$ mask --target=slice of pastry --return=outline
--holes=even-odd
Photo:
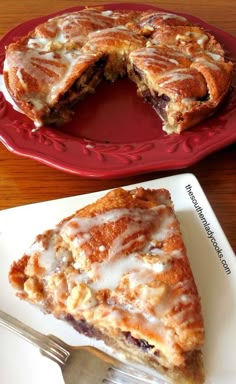
[[[129,57],[128,69],[129,77],[138,85],[138,94],[152,105],[163,121],[163,129],[168,133],[180,133],[184,130],[204,120],[215,112],[224,98],[230,87],[232,67],[231,63],[226,63],[220,54],[208,51],[204,51],[196,49],[194,57],[186,48],[177,50],[174,46],[156,45],[151,44],[148,46],[132,52]],[[195,43],[191,43],[192,50]]]
[[[105,79],[113,81],[117,79],[116,78],[124,76],[127,74],[127,64],[129,56],[131,52],[143,47],[146,45],[146,41],[144,37],[135,33],[131,30],[123,26],[116,26],[118,27],[109,28],[101,30],[96,31],[89,34],[88,38],[88,42],[84,45],[83,50],[87,52],[101,52],[108,58],[104,70]]]
[[[101,53],[86,53],[79,50],[68,50],[65,48],[58,49],[57,43],[53,43],[42,44],[40,40],[31,39],[25,44],[24,40],[14,44],[8,48],[9,55],[7,64],[11,69],[10,75],[5,69],[5,82],[10,94],[17,104],[34,122],[37,127],[43,124],[64,123],[72,118],[74,104],[89,93],[92,93],[103,78],[103,69],[106,59]]]
[[[179,225],[173,207],[169,192],[165,189],[151,190],[139,188],[133,190],[115,189],[93,203],[79,210],[69,217],[64,219],[55,227],[37,236],[32,246],[28,249],[20,260],[13,263],[9,273],[10,282],[17,292],[17,296],[38,306],[45,312],[53,314],[57,318],[68,322],[80,333],[103,340],[117,352],[122,352],[128,361],[135,361],[158,370],[169,378],[174,384],[199,384],[204,382],[201,348],[204,341],[204,328],[200,300],[187,257]]]

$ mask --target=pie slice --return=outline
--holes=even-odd
[[[113,81],[120,77],[126,76],[127,72],[127,64],[130,53],[140,48],[145,46],[146,42],[144,37],[135,33],[131,30],[123,26],[115,26],[117,27],[109,28],[92,32],[88,36],[88,40],[82,49],[86,52],[102,52],[107,58],[107,62],[104,71],[104,75],[107,80]]]
[[[34,242],[19,261],[14,261],[9,273],[9,279],[18,297],[40,307],[43,311],[69,323],[79,332],[87,336],[103,340],[116,351],[123,353],[127,360],[137,362],[153,368],[166,375],[174,384],[199,384],[204,382],[202,355],[201,349],[204,341],[204,328],[200,300],[188,259],[182,237],[169,192],[164,189],[154,190],[139,188],[130,191],[119,188],[108,193],[103,197],[66,218],[53,228],[37,236]]]
[[[219,54],[208,51],[195,50],[194,56],[189,52],[183,49],[177,51],[175,47],[171,46],[150,44],[147,46],[130,53],[128,68],[129,77],[138,85],[138,93],[146,101],[151,104],[163,121],[163,130],[169,133],[180,133],[184,130],[193,126],[205,119],[214,113],[225,97],[228,91],[230,84],[230,75],[232,68]]]
[[[12,98],[16,100],[17,105],[32,119],[37,127],[43,124],[65,123],[71,119],[73,112],[73,105],[86,95],[93,92],[102,79],[103,68],[105,64],[105,57],[100,53],[88,53],[78,50],[58,52],[57,47],[57,43],[50,43],[50,49],[46,46],[40,46],[40,41],[35,39],[30,39],[27,44],[31,45],[27,49],[22,41],[14,44],[9,47],[9,52],[12,51],[8,59],[8,65],[13,68],[10,77],[5,71],[5,83]]]

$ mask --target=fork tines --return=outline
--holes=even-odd
[[[142,371],[139,370],[139,368],[135,369],[134,367],[123,365],[121,365],[117,367],[113,366],[109,369],[107,376],[103,381],[103,383],[108,384],[163,384],[168,384],[168,382],[161,376],[154,377],[150,374],[146,372]]]

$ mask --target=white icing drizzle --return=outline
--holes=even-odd
[[[198,63],[198,62],[209,68],[213,70],[220,70],[220,67],[216,64],[205,59],[201,57],[197,58],[196,58],[195,62]]]
[[[43,123],[42,125],[42,122],[36,119],[37,120],[34,120],[35,129],[34,127],[32,130],[32,132],[36,132],[41,126],[42,128]]]
[[[186,21],[186,18],[182,17],[183,16],[167,13],[163,15],[163,20],[171,19],[175,18],[174,19],[182,20],[180,21]]]
[[[145,66],[153,65],[154,63],[155,65],[164,64],[167,68],[169,64],[169,62],[174,64],[177,65],[179,64],[177,60],[175,59],[170,58],[163,56],[157,54],[152,57],[151,56],[149,53],[148,56],[144,53],[143,55],[145,58]]]
[[[134,243],[138,241],[142,241],[142,238],[135,238],[137,237],[132,238],[132,234],[133,235],[139,231],[142,226],[140,223],[132,223],[123,233],[114,240],[111,247],[110,247],[108,255],[110,260],[114,259],[115,258],[120,255],[125,254],[126,250],[130,248],[133,244]],[[131,240],[127,242],[124,241],[131,236]]]
[[[207,39],[209,39],[207,35],[203,34],[202,35],[202,36],[197,39],[197,43],[201,46],[203,47],[205,42],[209,40]]]
[[[94,30],[95,29],[100,28],[102,29],[107,27],[112,24],[111,23],[111,19],[107,16],[111,16],[112,15],[105,14],[98,11],[92,10],[84,10],[81,12],[76,12],[65,15],[59,16],[60,17],[56,18],[60,20],[58,24],[59,24],[62,30],[73,24],[76,24],[76,26],[80,26],[81,28],[85,25],[92,25]]]
[[[79,270],[81,268],[81,264],[79,262],[75,262],[74,264],[73,262],[73,267],[77,270]]]
[[[183,256],[181,251],[176,249],[176,250],[171,251],[170,255],[175,259],[179,259],[183,257]]]
[[[182,58],[185,56],[182,54],[176,55],[176,52],[172,52],[171,50],[168,50],[168,52],[163,52],[162,54],[162,51],[152,47],[148,47],[134,51],[130,56],[132,61],[133,58],[138,64],[138,60],[141,60],[141,65],[143,70],[145,70],[145,68],[150,72],[154,66],[158,68],[158,70],[163,71],[167,70],[179,65],[178,57]]]
[[[202,47],[204,47],[204,43],[208,41],[209,39],[209,38],[206,34],[199,32],[188,31],[183,34],[177,34],[176,36],[176,40],[185,41],[190,41],[195,40],[197,44],[201,46]]]
[[[173,234],[174,230],[171,225],[172,225],[174,218],[173,216],[166,215],[166,217],[161,221],[161,225],[158,229],[158,231],[154,232],[153,235],[152,239],[153,239],[159,242],[163,241],[166,238]]]
[[[141,209],[125,209],[127,208],[109,210],[104,213],[98,214],[92,217],[73,217],[72,219],[65,223],[61,231],[62,238],[70,238],[74,237],[78,232],[81,237],[81,234],[89,232],[92,228],[106,223],[115,222],[123,218],[127,217],[131,217],[133,222],[135,223],[135,230],[143,226],[142,225],[147,223],[157,214],[158,210],[161,210],[165,208],[164,204],[149,210]]]
[[[208,51],[204,52],[209,56],[215,61],[218,61],[222,58],[221,55]]]
[[[85,232],[86,233],[82,233],[79,237],[75,237],[73,240],[73,246],[77,248],[81,246],[85,243],[89,241],[91,239],[91,235],[89,233]]]
[[[46,249],[44,246],[40,241],[36,242],[28,249],[27,254],[27,255],[32,256],[35,254],[38,254],[39,265],[44,268],[47,274],[49,274],[53,273],[56,269],[58,262],[55,256],[56,256],[55,251],[55,236],[53,236]]]
[[[154,22],[156,18],[158,18],[162,20],[175,19],[181,20],[182,21],[186,21],[186,18],[183,17],[179,15],[175,14],[160,12],[154,12],[147,15],[142,18],[141,25],[147,23],[148,21],[151,25],[152,23],[152,19],[154,15]],[[150,22],[149,20],[150,18]]]
[[[128,277],[129,281],[129,288],[130,290],[134,290],[137,286],[141,285],[144,286],[151,282],[155,279],[155,273],[152,272],[156,272],[153,267],[155,265],[142,265],[142,267],[129,273]],[[157,265],[161,265],[161,270],[156,273],[158,273],[163,271],[164,269],[164,265],[160,263]]]
[[[145,251],[154,256],[162,256],[164,255],[164,251],[162,249],[155,247],[150,249],[150,247],[147,247],[144,251],[145,253]]]
[[[184,55],[182,53],[173,51],[173,50],[164,51],[164,54],[160,53],[163,52],[158,49],[159,48],[151,47],[146,47],[132,52],[131,56],[134,57],[141,57],[139,58],[147,57],[147,59],[151,58],[156,59],[160,58],[165,61],[169,61],[173,63],[178,64],[178,61],[176,60],[176,56],[184,57]],[[165,55],[166,54],[169,54],[167,55],[169,56]]]
[[[107,11],[102,11],[102,15],[105,16],[112,16],[113,15],[113,11],[111,10],[105,10]]]
[[[92,288],[96,290],[107,289],[114,290],[118,286],[121,279],[123,275],[128,273],[133,270],[137,269],[137,270],[144,267],[144,263],[137,258],[135,254],[131,255],[131,254],[127,257],[122,257],[114,261],[109,261],[101,263],[96,263],[92,265],[92,273],[89,273],[90,277],[96,281],[92,284]]]
[[[117,42],[118,40],[122,40],[123,42],[127,42],[127,45],[130,45],[131,42],[136,42],[140,44],[143,40],[143,39],[136,34],[129,30],[124,26],[116,26],[118,27],[107,28],[102,30],[98,30],[94,32],[91,33],[89,37],[89,45],[98,44],[96,43],[111,41]]]
[[[179,73],[173,72],[168,74],[164,77],[167,77],[168,79],[160,83],[159,82],[159,87],[164,87],[169,84],[175,82],[193,78],[193,75],[186,73]]]
[[[36,49],[42,49],[42,51],[44,47],[47,46],[48,43],[52,41],[51,40],[47,38],[37,37],[33,38],[30,38],[27,43],[27,47],[29,48]]]
[[[168,263],[164,264],[160,262],[155,263],[151,264],[145,263],[138,255],[134,254],[129,254],[128,256],[124,256],[119,258],[115,260],[109,260],[102,263],[94,263],[92,266],[92,272],[89,272],[89,275],[95,282],[91,285],[94,290],[108,289],[113,290],[118,287],[122,277],[126,276],[130,283],[130,288],[134,289],[135,286],[149,283],[155,280],[156,275],[163,272],[171,266]]]
[[[114,222],[124,217],[129,217],[130,211],[124,208],[125,209],[117,209],[111,210],[93,217],[73,217],[72,219],[65,223],[61,231],[62,238],[69,238],[74,237],[78,232],[81,237],[81,234],[86,234],[94,227],[101,225],[105,223]]]

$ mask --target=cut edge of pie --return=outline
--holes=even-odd
[[[41,310],[69,323],[79,332],[89,337],[101,339],[115,351],[122,353],[128,361],[133,361],[154,369],[163,374],[174,384],[202,384],[204,380],[202,349],[204,341],[204,326],[200,299],[188,259],[180,228],[169,192],[165,189],[149,189],[137,188],[133,190],[119,188],[109,192],[95,202],[77,211],[72,215],[64,219],[53,228],[44,232],[36,237],[35,241],[18,261],[14,261],[9,272],[9,280],[19,298],[38,306]]]

